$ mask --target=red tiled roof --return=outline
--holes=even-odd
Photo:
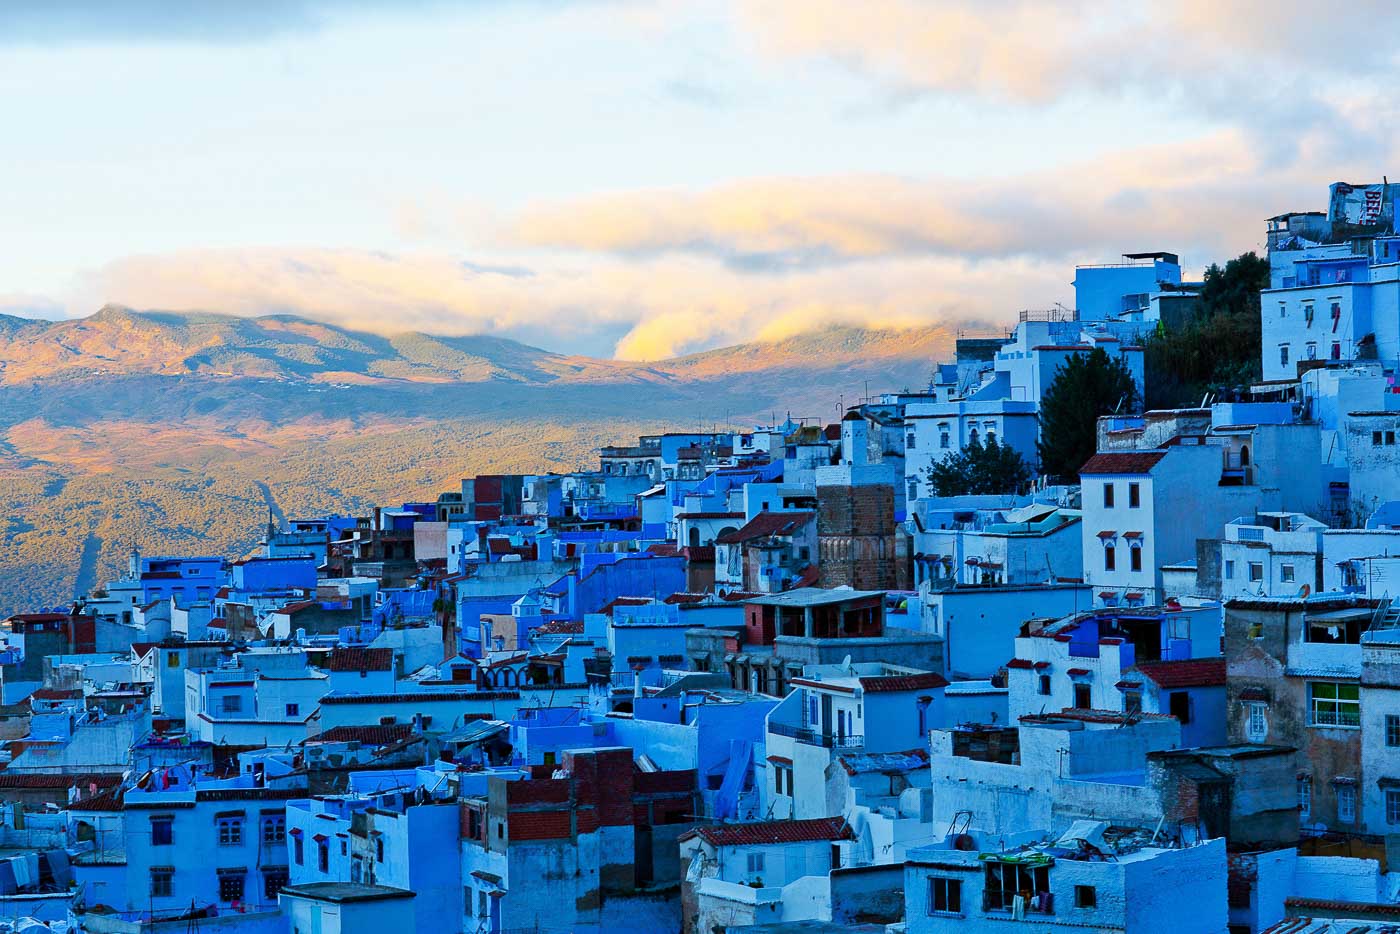
[[[760,513],[738,530],[722,534],[715,540],[719,544],[733,544],[751,541],[762,538],[791,535],[797,532],[814,518],[815,513],[809,511],[795,512],[769,512]]]
[[[1221,686],[1226,685],[1226,661],[1223,657],[1172,661],[1154,661],[1137,664],[1136,670],[1162,688]]]
[[[1066,672],[1071,676],[1087,676],[1091,674],[1090,670],[1082,668],[1071,668]]]
[[[69,614],[59,613],[25,613],[12,615],[5,621],[13,621],[37,623],[46,622],[56,622],[69,620],[71,618]]]
[[[858,681],[866,693],[882,693],[942,688],[947,686],[949,682],[941,675],[931,672],[925,672],[920,674],[862,677]]]
[[[324,666],[328,671],[337,672],[378,671],[391,671],[393,667],[393,649],[386,648],[338,647],[332,651]]]
[[[131,646],[134,658],[139,659],[145,656],[152,648],[156,647],[159,643],[153,642],[133,642]]]
[[[1290,908],[1316,909],[1334,913],[1341,917],[1351,917],[1364,914],[1378,914],[1389,915],[1400,913],[1400,905],[1377,903],[1356,902],[1291,896],[1285,899],[1285,905]]]
[[[274,612],[291,615],[313,607],[317,605],[315,601],[300,601],[283,606]]]
[[[1014,658],[1006,663],[1006,668],[1017,669],[1023,669],[1028,670],[1032,668],[1033,664],[1030,660],[1018,658]]]
[[[307,742],[358,742],[365,745],[380,746],[402,741],[412,735],[413,729],[410,724],[396,724],[392,725],[345,725],[334,727],[311,738]]]
[[[1109,474],[1147,474],[1168,452],[1161,450],[1148,451],[1099,453],[1090,458],[1080,469],[1080,475]]]
[[[649,604],[653,601],[649,597],[627,596],[618,596],[602,607],[599,612],[605,615],[612,616],[615,608],[619,606],[644,606]]]
[[[582,634],[584,630],[584,622],[576,620],[555,619],[531,630],[531,634],[554,635]]]
[[[100,788],[112,787],[120,784],[123,777],[119,774],[100,773],[80,774],[18,773],[0,771],[0,788],[31,789],[64,789],[75,787],[85,788],[91,785],[96,785]]]
[[[843,817],[828,817],[815,819],[714,825],[695,828],[682,836],[682,841],[696,835],[715,847],[736,846],[754,846],[847,839],[854,839],[854,833]]]
[[[62,700],[73,699],[82,697],[83,692],[79,689],[58,689],[43,688],[33,691],[30,695],[31,698],[42,700]]]
[[[743,519],[745,515],[741,512],[694,512],[692,513],[682,513],[675,516],[676,520],[700,520],[723,519]]]

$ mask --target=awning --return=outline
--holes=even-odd
[[[1101,539],[1112,539],[1117,537],[1117,532],[1113,530],[1106,530],[1098,532],[1098,537]]]
[[[1143,532],[1139,531],[1126,531],[1123,536],[1128,539],[1143,539]]]
[[[1091,670],[1080,668],[1070,668],[1066,673],[1073,677],[1081,677],[1088,676],[1092,674]]]

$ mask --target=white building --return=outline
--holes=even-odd
[[[1221,598],[1228,599],[1238,596],[1295,596],[1302,592],[1318,592],[1323,585],[1322,542],[1325,524],[1300,513],[1260,512],[1253,516],[1239,517],[1226,524],[1221,549]]]
[[[905,868],[906,930],[911,934],[1055,930],[1062,927],[1100,932],[1114,931],[1129,934],[1222,934],[1228,919],[1226,892],[1228,869],[1224,839],[1171,849],[1141,844],[1140,835],[1129,835],[1120,843],[1109,842],[1113,831],[1106,824],[1084,821],[1051,845],[995,853],[934,848],[915,850]],[[1183,886],[1189,886],[1190,898],[1183,898]]]

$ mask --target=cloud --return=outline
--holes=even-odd
[[[5,0],[0,5],[0,44],[58,45],[75,43],[162,42],[231,45],[254,43],[285,36],[316,34],[347,18],[368,13],[421,16],[446,11],[460,5],[443,0],[207,0]],[[543,0],[476,0],[475,6],[495,6],[505,4],[544,6]]]
[[[529,275],[475,270],[460,257],[436,253],[395,254],[348,250],[270,249],[194,251],[126,258],[90,273],[73,303],[88,310],[108,301],[143,309],[214,311],[248,316],[283,312],[383,334],[415,330],[449,334],[495,333],[567,353],[612,354],[625,359],[655,359],[760,338],[774,339],[830,323],[893,327],[978,320],[1005,321],[1017,309],[1066,297],[1066,270],[1056,265],[1029,261],[982,263],[957,258],[919,257],[874,260],[794,273],[742,274],[704,257],[672,257],[633,261],[598,260],[576,266],[564,260],[533,268]]]
[[[1393,3],[1365,0],[1348,8],[1347,16],[1319,15],[1316,6],[1296,0],[1128,0],[1110,5],[1079,0],[872,0],[855,5],[839,0],[735,0],[739,23],[769,56],[831,58],[895,82],[928,90],[972,94],[1038,104],[1078,90],[1117,91],[1133,85],[1158,94],[1223,85],[1232,86],[1238,99],[1261,92],[1287,93],[1297,84],[1316,86],[1331,76],[1365,76],[1395,65],[1394,44],[1365,40],[1367,35],[1386,35],[1400,25],[1400,11]]]
[[[631,257],[690,255],[713,258],[738,271],[798,270],[880,258],[933,256],[991,260],[1022,257],[1061,262],[1098,261],[1130,249],[1175,249],[1209,261],[1249,249],[1262,240],[1263,218],[1283,210],[1322,203],[1328,178],[1318,170],[1370,177],[1366,162],[1320,162],[1309,170],[1269,167],[1242,131],[1224,130],[1202,138],[1125,150],[1075,165],[1008,178],[957,179],[856,175],[807,179],[775,178],[738,181],[699,191],[640,191],[534,205],[506,225],[505,236],[521,244]]]

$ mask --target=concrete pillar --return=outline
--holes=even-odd
[[[803,608],[804,620],[804,633],[807,638],[813,638],[813,609],[809,606]]]

